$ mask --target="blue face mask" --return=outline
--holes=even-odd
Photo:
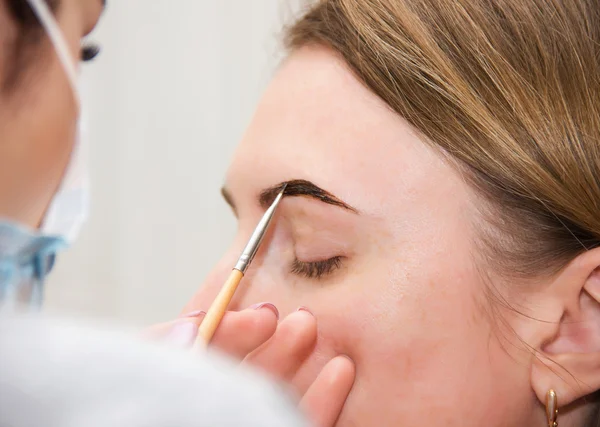
[[[38,309],[41,305],[43,294],[43,286],[46,278],[53,267],[56,253],[67,245],[66,241],[59,237],[45,236],[8,222],[0,222],[0,308],[12,310],[21,308]]]

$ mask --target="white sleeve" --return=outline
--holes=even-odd
[[[98,329],[79,327],[72,323],[31,318],[0,317],[0,427],[214,427],[227,426],[302,427],[307,426],[296,412],[295,407],[278,386],[257,375],[215,355],[193,355],[135,340],[128,336]]]

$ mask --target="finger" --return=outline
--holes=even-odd
[[[309,388],[302,399],[300,407],[312,422],[315,427],[332,427],[336,422],[343,408],[354,382],[355,376],[355,366],[352,360],[344,356],[338,356],[327,363],[315,381]]]
[[[281,380],[290,380],[304,361],[313,350],[317,337],[317,326],[316,319],[309,312],[301,310],[291,314],[279,324],[273,336],[265,343],[246,358],[245,362],[264,370]]]
[[[227,312],[224,316],[216,331],[210,346],[241,360],[249,353],[261,345],[273,335],[276,329],[279,314],[275,306],[268,303],[261,303],[240,312]],[[174,343],[182,347],[190,347],[193,343],[195,338],[194,331],[190,341],[189,334],[191,329],[195,326],[195,334],[206,313],[203,311],[197,311],[172,321],[158,324],[146,329],[142,335],[146,338]]]
[[[201,311],[197,311],[181,317],[177,319],[153,325],[143,330],[141,334],[143,338],[155,340],[161,340],[165,339],[171,333],[174,326],[180,323],[185,322],[191,322],[198,327],[202,319],[206,312]]]
[[[227,312],[216,331],[210,346],[215,348],[235,358],[242,359],[269,339],[276,332],[279,313],[273,304],[266,303],[261,303],[240,312]]]

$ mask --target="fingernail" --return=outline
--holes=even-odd
[[[272,304],[267,302],[265,302],[261,303],[255,304],[249,307],[251,309],[258,310],[263,308],[267,308],[271,310],[276,316],[276,317],[279,321],[279,312],[275,305]]]
[[[196,310],[180,316],[181,318],[194,317],[199,317],[206,314],[206,312],[202,310]]]
[[[300,306],[297,310],[298,311],[303,311],[307,312],[313,316],[315,315],[308,309],[308,308],[304,306]]]
[[[167,336],[166,335],[165,341],[170,344],[179,347],[187,347],[191,345],[194,341],[198,332],[198,327],[192,322],[187,321],[183,321],[175,324]]]
[[[353,364],[355,363],[353,359],[349,356],[345,354],[341,354],[340,356],[345,358],[352,362]]]

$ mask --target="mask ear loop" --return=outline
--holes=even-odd
[[[79,92],[77,86],[77,78],[78,74],[70,51],[61,30],[48,6],[44,0],[27,0],[32,10],[45,30],[53,45],[59,59],[63,66],[72,89],[77,107],[80,108],[81,104],[79,97]]]

